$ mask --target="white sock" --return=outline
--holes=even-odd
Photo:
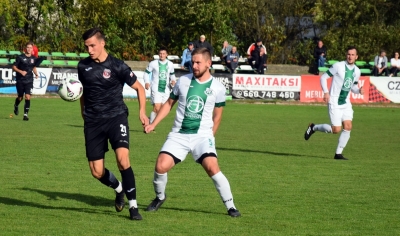
[[[150,115],[150,124],[153,123],[154,120],[157,114],[157,112],[156,114],[153,110]]]
[[[313,129],[315,131],[319,131],[327,133],[332,133],[332,127],[330,125],[326,124],[316,124]]]
[[[350,138],[350,131],[346,130],[343,129],[340,135],[337,148],[336,150],[336,154],[342,154],[343,150],[345,147],[347,143]]]
[[[116,188],[115,189],[116,192],[119,193],[123,190],[123,188],[121,182],[118,181],[119,183],[118,187]]]
[[[231,208],[235,208],[236,209],[233,202],[233,198],[228,180],[227,179],[221,171],[211,177],[218,192],[219,193],[222,200],[228,210]]]
[[[155,193],[158,199],[163,200],[165,197],[165,191],[168,178],[167,177],[167,173],[163,174],[160,174],[155,171],[154,174],[153,184]]]
[[[137,200],[130,200],[128,201],[129,203],[129,208],[135,207],[133,208],[138,208],[137,205]]]

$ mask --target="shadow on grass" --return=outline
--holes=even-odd
[[[113,199],[98,197],[99,196],[84,195],[86,194],[71,193],[63,192],[47,191],[38,189],[26,188],[20,188],[21,190],[35,192],[41,194],[45,196],[50,200],[54,200],[56,201],[61,199],[65,199],[78,201],[93,206],[113,206],[114,202]]]
[[[228,148],[221,147],[217,147],[217,150],[231,151],[251,153],[257,153],[274,155],[279,156],[283,156],[302,157],[310,157],[326,159],[325,157],[319,156],[306,155],[291,153],[276,152],[255,150],[246,149]]]
[[[83,128],[85,126],[81,125],[67,124],[67,126],[79,128]]]
[[[99,213],[109,215],[111,214],[111,211],[105,211],[87,208],[77,207],[78,208],[68,207],[50,206],[32,202],[16,199],[14,199],[6,197],[0,197],[0,203],[3,204],[12,206],[33,207],[42,209],[53,210],[66,210],[80,212],[90,213],[94,213],[99,214]]]

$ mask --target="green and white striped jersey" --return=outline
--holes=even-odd
[[[170,80],[175,80],[175,76],[174,67],[172,62],[168,60],[162,61],[158,60],[154,60],[149,63],[149,64],[146,69],[144,75],[144,79],[145,83],[150,83],[149,79],[149,75],[152,74],[151,86],[151,90],[153,91],[157,91],[163,93],[169,93],[170,91],[169,87],[170,83]]]
[[[212,133],[213,123],[213,112],[215,107],[220,107],[225,106],[225,95],[226,89],[224,85],[212,77],[204,82],[200,82],[191,74],[180,77],[170,95],[170,99],[178,100],[177,104],[176,115],[172,131],[187,134]]]
[[[324,82],[326,85],[326,79],[332,76],[332,82],[329,93],[330,93],[330,103],[336,105],[351,105],[350,100],[350,90],[357,91],[358,87],[358,82],[361,74],[359,68],[354,65],[349,65],[346,61],[343,61],[333,64],[332,67],[325,73],[329,76],[321,76],[321,84],[324,92],[327,92],[327,88],[324,88]]]

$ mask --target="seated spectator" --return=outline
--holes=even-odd
[[[181,64],[181,68],[184,69],[186,67],[187,67],[190,73],[193,73],[192,62],[191,60],[192,56],[193,55],[191,55],[194,50],[194,44],[191,42],[189,42],[188,45],[188,47],[183,51]]]
[[[239,53],[237,51],[237,47],[233,46],[231,51],[228,54],[226,58],[227,58],[227,64],[226,64],[231,74],[232,73],[237,73],[236,68],[238,67]]]
[[[248,58],[248,62],[250,66],[252,66],[253,70],[255,68],[255,64],[258,59],[259,51],[261,50],[259,50],[261,47],[264,48],[265,53],[266,55],[266,51],[267,52],[265,47],[262,43],[262,41],[261,39],[257,39],[256,43],[252,43],[249,47],[247,51]],[[258,52],[254,52],[254,50],[257,50]]]
[[[228,41],[224,41],[222,51],[221,49],[222,54],[221,61],[225,61],[223,62],[227,63],[227,58],[228,54],[232,51],[232,47],[233,46],[229,45]]]
[[[392,58],[390,64],[391,62],[391,66],[390,73],[389,77],[396,76],[400,69],[400,65],[399,52],[395,52],[394,54],[394,58]]]
[[[259,74],[264,74],[264,68],[267,68],[267,56],[263,47],[261,47],[259,51],[259,54],[256,62],[255,63],[255,72]]]
[[[387,66],[388,60],[386,56],[386,52],[383,50],[381,50],[379,55],[376,56],[374,60],[374,66],[372,74],[375,76],[377,76],[385,74],[385,76],[388,76],[389,72]]]
[[[327,49],[325,45],[324,45],[322,40],[319,40],[316,47],[314,49],[314,57],[316,61],[317,67],[324,67],[325,65],[326,58],[327,54]],[[317,70],[318,73],[315,74],[319,74],[318,68]]]

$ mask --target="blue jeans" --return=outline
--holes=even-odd
[[[318,61],[318,67],[324,67],[325,66],[325,62],[326,60],[323,56],[319,56]]]
[[[193,73],[192,65],[192,61],[188,61],[184,63],[184,67],[187,67],[188,68],[190,73]]]

